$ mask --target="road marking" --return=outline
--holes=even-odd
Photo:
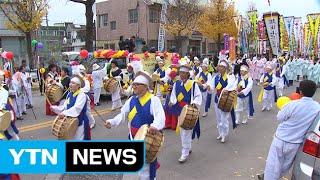
[[[26,132],[32,131],[45,128],[50,127],[51,127],[54,120],[48,120],[48,121],[41,123],[36,124],[27,126],[22,126],[24,127],[19,128],[19,130],[21,133]],[[101,110],[97,112],[101,115],[105,115],[108,114],[113,111],[109,109],[105,109],[107,110]],[[92,114],[95,118],[96,117],[98,116],[96,112],[93,111]]]

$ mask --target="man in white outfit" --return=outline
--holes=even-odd
[[[202,101],[202,97],[201,92],[197,83],[196,83],[192,80],[190,80],[190,72],[191,68],[187,64],[183,64],[179,69],[179,75],[181,80],[177,80],[174,84],[172,88],[172,92],[170,98],[169,106],[172,106],[177,104],[177,106],[174,106],[178,112],[180,114],[184,106],[189,105],[193,105],[198,107],[198,109],[200,108]],[[183,163],[188,160],[192,145],[192,136],[193,130],[186,130],[181,127],[180,128],[180,132],[182,145],[182,149],[180,158],[177,160],[181,163]]]
[[[107,71],[106,70],[107,63],[104,65],[106,66],[101,69],[100,70],[100,66],[97,64],[93,64],[93,70],[92,75],[93,83],[94,101],[95,106],[99,106],[100,104],[99,102],[101,93],[101,89],[103,86],[103,79],[106,75]]]
[[[299,88],[300,94],[302,97],[301,99],[292,101],[286,105],[278,112],[277,117],[279,124],[277,129],[269,151],[266,163],[264,174],[258,175],[258,179],[273,180],[278,180],[282,177],[288,172],[292,165],[295,157],[299,149],[303,142],[305,136],[309,128],[314,121],[317,116],[320,112],[320,107],[319,103],[313,100],[312,98],[316,91],[316,84],[312,81],[308,80],[304,80],[300,82]]]
[[[215,89],[216,90],[214,107],[216,114],[218,133],[219,131],[219,137],[218,135],[217,140],[221,139],[221,143],[224,143],[229,133],[229,118],[231,113],[229,112],[224,112],[220,109],[218,107],[218,100],[223,90],[224,91],[231,91],[236,89],[236,81],[235,77],[232,73],[228,73],[229,67],[229,65],[226,60],[221,60],[219,63],[218,67],[218,71],[219,73],[214,77],[211,85],[210,86],[211,89]],[[232,117],[234,122],[235,121],[234,117]]]
[[[151,93],[150,92],[151,83],[152,81],[150,76],[147,72],[141,71],[137,73],[132,85],[135,95],[129,98],[121,109],[121,113],[120,113],[112,119],[107,120],[105,123],[106,128],[111,129],[109,128],[117,126],[126,119],[128,119],[129,135],[130,140],[132,140],[142,125],[146,124],[150,125],[148,131],[152,134],[163,129],[165,124],[165,114],[163,109],[159,98]],[[157,159],[151,163],[147,163],[144,167],[139,173],[139,178],[142,180],[148,180],[155,179],[156,175],[156,169]]]
[[[266,73],[261,76],[260,81],[261,87],[262,85],[264,89],[263,96],[263,104],[262,111],[266,111],[264,110],[270,111],[275,100],[276,96],[275,90],[277,82],[277,78],[275,74],[273,74],[272,69],[273,71],[272,65],[271,63],[267,63],[265,67]]]

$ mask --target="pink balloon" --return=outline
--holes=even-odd
[[[6,59],[7,57],[6,53],[7,55],[7,52],[5,50],[3,53],[2,51],[1,57]]]

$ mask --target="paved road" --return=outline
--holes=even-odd
[[[170,179],[182,179],[191,180],[195,179],[240,180],[256,179],[256,174],[263,171],[267,154],[277,123],[275,118],[277,111],[275,108],[269,112],[260,112],[261,105],[255,102],[255,109],[256,111],[254,120],[249,121],[247,125],[241,125],[234,130],[230,129],[230,135],[227,142],[223,144],[216,140],[217,133],[215,116],[213,108],[210,111],[208,117],[200,119],[201,123],[201,135],[200,140],[194,140],[192,149],[193,151],[189,160],[184,164],[179,164],[177,160],[180,156],[181,144],[180,137],[170,130],[165,130],[165,142],[159,158],[161,166],[158,172],[157,179],[165,180]],[[54,117],[44,116],[44,97],[35,92],[35,109],[37,116],[37,120],[34,119],[30,110],[25,120],[16,123],[21,129],[21,139],[54,139],[50,131],[51,122]],[[93,132],[93,139],[127,139],[127,127],[125,123],[121,124],[118,128],[107,130],[100,119],[96,117],[97,125]],[[59,179],[63,179],[134,179],[134,177],[117,175],[113,176],[89,175],[82,176],[76,175],[66,175]],[[111,105],[109,101],[104,101],[102,106],[98,107],[98,111],[102,113],[104,120],[114,116],[116,112],[108,112]],[[59,176],[33,175],[22,175],[22,179],[30,180],[41,179],[58,179]],[[254,89],[254,100],[256,101],[259,90],[257,86]],[[289,94],[295,90],[295,86],[285,90],[285,94]],[[316,95],[318,102],[320,98],[320,90]]]

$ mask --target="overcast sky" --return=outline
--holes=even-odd
[[[291,16],[302,17],[304,22],[306,19],[306,14],[320,12],[320,0],[270,0],[271,6],[268,5],[268,0],[234,0],[236,7],[240,13],[244,15],[248,9],[250,3],[253,2],[255,3],[259,13],[261,16],[264,12],[272,10],[273,11],[277,11],[281,14],[285,16]],[[71,2],[67,0],[49,0],[50,7],[48,16],[49,24],[60,22],[73,22],[77,24],[85,24],[85,6],[82,4]],[[106,1],[104,0],[97,0],[97,2]]]

